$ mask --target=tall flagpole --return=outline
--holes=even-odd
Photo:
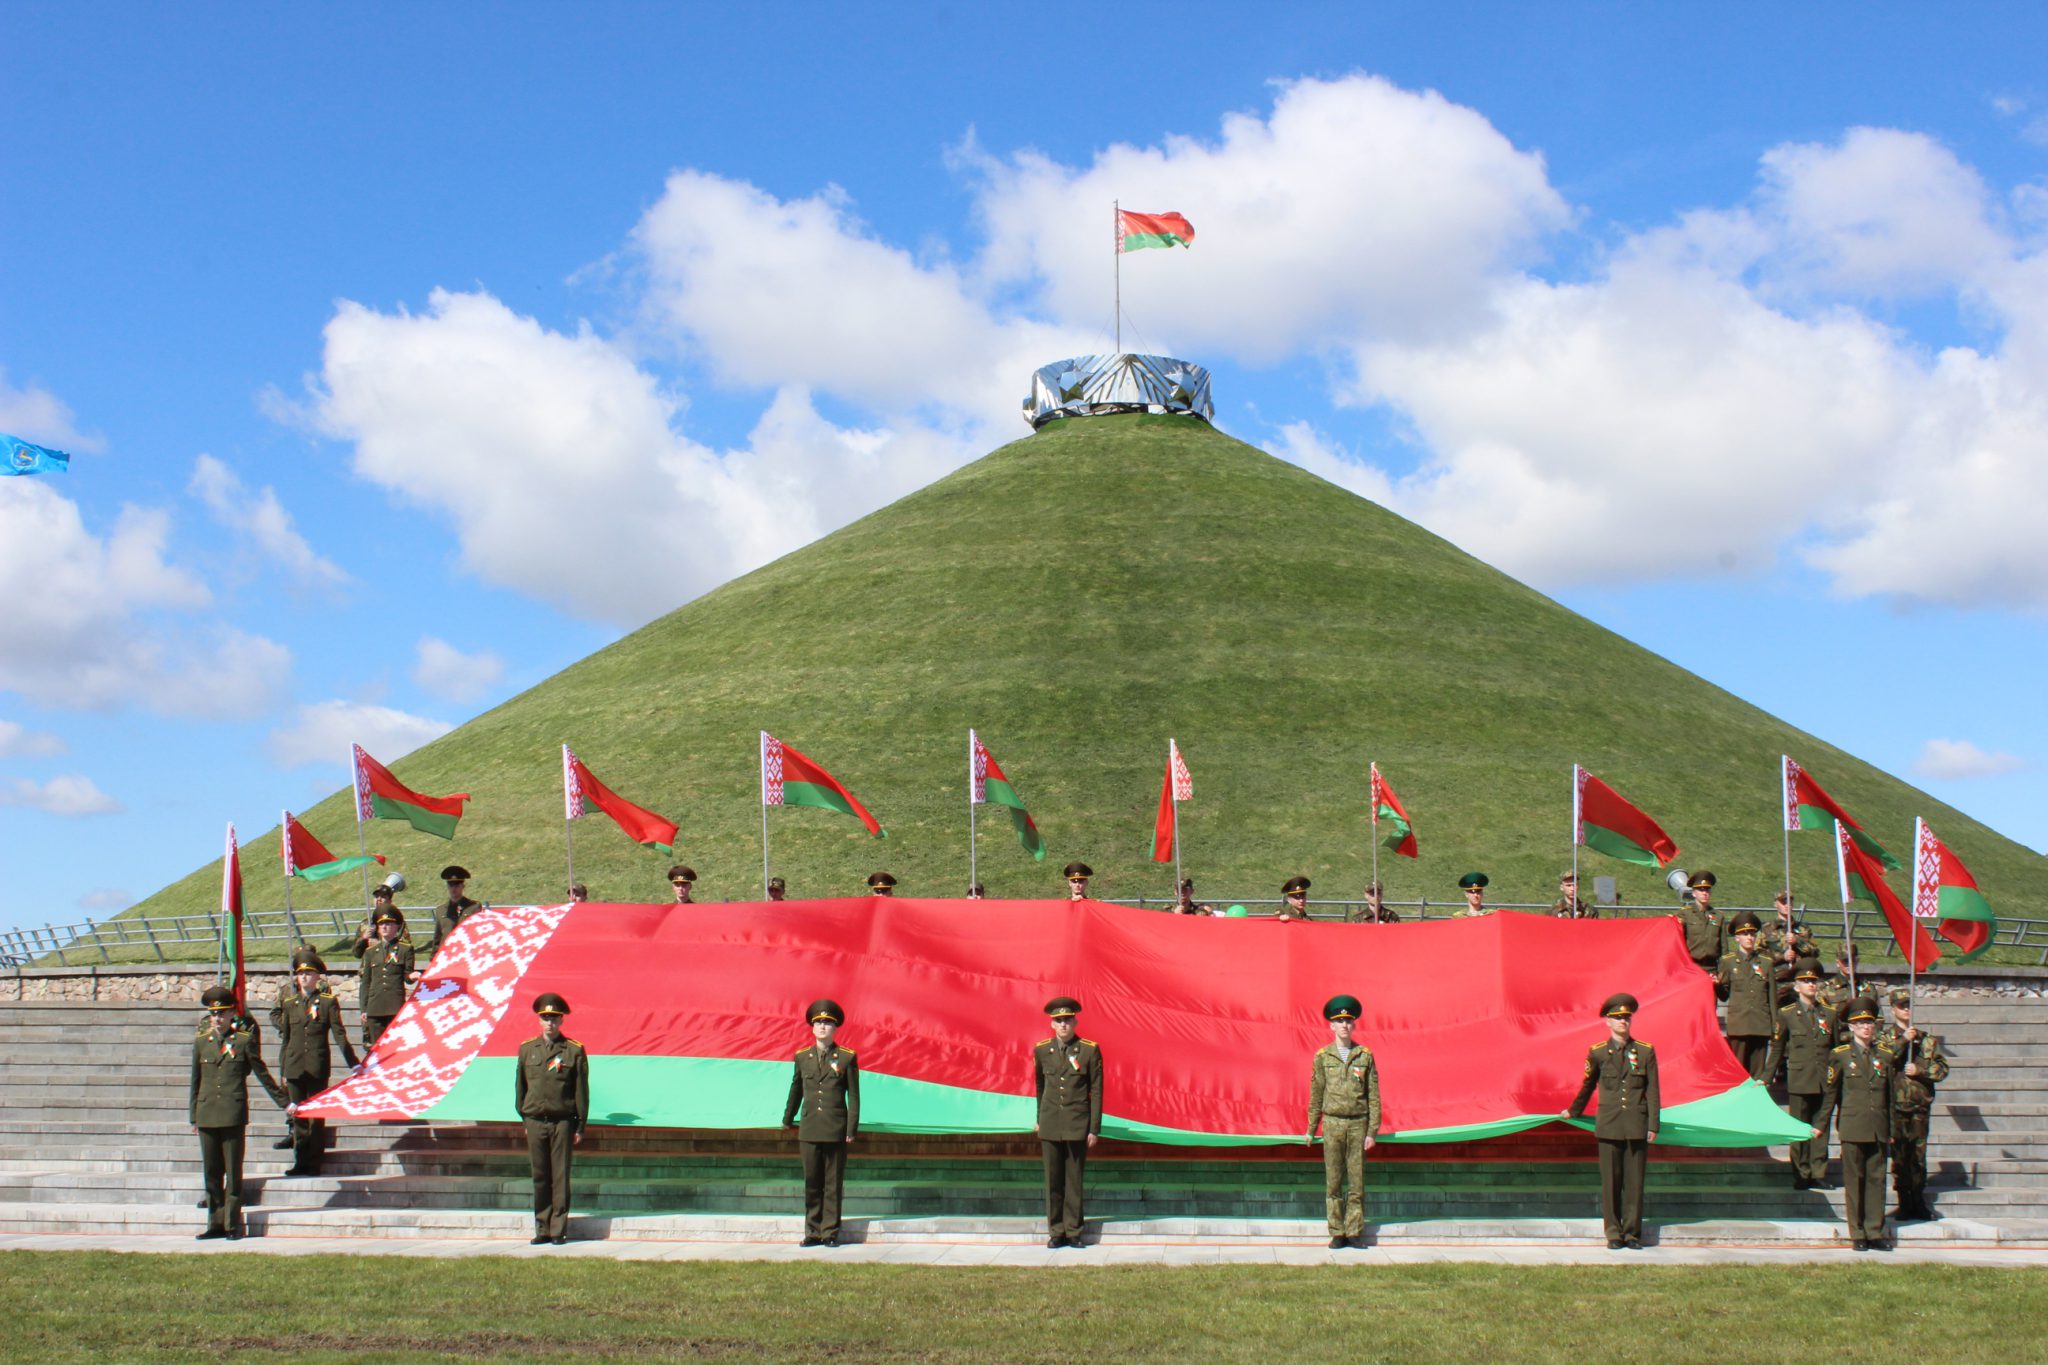
[[[1852,995],[1857,992],[1857,979],[1850,911],[1850,896],[1847,877],[1846,858],[1843,850],[1844,832],[1840,820],[1836,819],[1833,823],[1838,870],[1838,886],[1841,903],[1843,923],[1843,940],[1845,959],[1849,974]]]
[[[1788,909],[1793,906],[1790,855],[1790,838],[1792,814],[1796,807],[1788,798],[1785,785],[1789,755],[1782,755],[1778,777],[1781,812],[1781,825],[1783,829],[1783,851],[1784,887]]]
[[[977,843],[976,830],[977,804],[976,800],[977,738],[975,731],[970,727],[969,763],[968,800],[970,812],[970,870],[969,889],[978,883]]]
[[[1178,820],[1178,800],[1174,769],[1177,756],[1177,742],[1170,738],[1169,745],[1169,765],[1167,775],[1168,793],[1172,810],[1174,855],[1175,859],[1175,880],[1173,890],[1176,904],[1178,904],[1181,884],[1183,880],[1181,839]]]
[[[1120,270],[1122,249],[1120,202],[1113,199],[1113,236],[1115,267],[1115,319],[1116,351],[1121,355],[1121,339]],[[1178,884],[1176,884],[1176,899],[1178,895]]]

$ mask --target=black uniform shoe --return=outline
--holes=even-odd
[[[288,1134],[287,1136],[273,1143],[272,1146],[274,1150],[288,1150],[295,1146],[295,1138]]]
[[[835,1234],[826,1237],[822,1239],[822,1245],[828,1248],[835,1248],[839,1246],[838,1236]]]
[[[566,1245],[570,1240],[566,1234],[555,1236],[552,1240],[553,1245]]]
[[[529,1245],[534,1245],[534,1246],[550,1244],[552,1239],[544,1235],[536,1235],[530,1239]]]
[[[1061,1235],[1054,1235],[1049,1237],[1047,1244],[1047,1249],[1059,1249],[1067,1246],[1067,1239]]]
[[[240,1226],[226,1231],[224,1235],[227,1240],[234,1241],[240,1240],[245,1236],[245,1232]]]
[[[1616,1250],[1623,1249],[1624,1243],[1622,1239],[1614,1238],[1609,1238],[1606,1244],[1608,1250]]]
[[[1856,1252],[1867,1252],[1870,1248],[1870,1243],[1864,1240],[1857,1239],[1851,1241],[1851,1249]]]
[[[1802,1176],[1796,1176],[1792,1187],[1797,1191],[1803,1191],[1813,1189],[1815,1183],[1810,1178]]]
[[[225,1229],[209,1227],[207,1230],[197,1235],[194,1240],[209,1240],[225,1238],[228,1234]]]
[[[1888,1238],[1871,1239],[1868,1245],[1869,1250],[1876,1252],[1889,1252],[1893,1250],[1893,1241]]]
[[[1328,1246],[1332,1249],[1345,1249],[1348,1245],[1348,1239],[1340,1236],[1330,1238]]]
[[[295,1165],[288,1168],[281,1173],[281,1178],[312,1177],[317,1175],[318,1171],[312,1168]]]
[[[800,1243],[800,1247],[814,1247],[820,1245],[823,1239],[811,1236],[805,1236]]]
[[[1355,1249],[1363,1250],[1368,1249],[1369,1245],[1367,1238],[1362,1235],[1346,1239],[1349,1246]]]
[[[1626,1249],[1638,1251],[1643,1250],[1640,1238],[1632,1236],[1625,1239],[1625,1245]]]

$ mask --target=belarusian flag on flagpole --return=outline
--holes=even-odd
[[[1573,772],[1575,836],[1577,843],[1629,863],[1656,868],[1677,858],[1679,850],[1655,820],[1620,796],[1614,789],[1576,764]]]
[[[1916,818],[1912,910],[1915,920],[1936,920],[1936,931],[1963,951],[1957,961],[1968,961],[1991,945],[1996,929],[1996,917],[1970,872],[1922,819]]]
[[[994,803],[1008,807],[1021,846],[1036,860],[1043,860],[1046,851],[1044,840],[1022,800],[976,732],[970,728],[970,748],[971,756],[970,779],[973,804]]]
[[[1397,796],[1380,773],[1375,762],[1369,765],[1369,799],[1372,809],[1372,822],[1376,830],[1383,822],[1389,826],[1388,832],[1379,836],[1381,843],[1397,854],[1413,858],[1419,857],[1419,847],[1410,822]]]
[[[352,745],[352,760],[358,819],[396,818],[406,820],[414,829],[446,839],[452,839],[469,794],[459,793],[444,797],[429,796],[414,791],[399,781],[382,765],[368,755],[360,745]]]
[[[672,857],[679,826],[656,813],[618,796],[602,783],[565,743],[562,747],[565,815],[570,820],[581,818],[591,805],[609,816],[638,844]]]
[[[231,989],[234,995],[238,1015],[246,1015],[246,985],[243,950],[243,929],[244,903],[238,844],[234,827],[231,822],[227,825],[224,856],[220,930],[223,936],[224,957],[231,965]]]
[[[1175,741],[1170,739],[1168,763],[1165,772],[1155,820],[1155,838],[1153,862],[1171,862],[1175,855],[1176,804],[1192,798],[1191,776]]]
[[[1194,239],[1195,231],[1185,217],[1178,213],[1145,214],[1118,209],[1119,252],[1127,252],[1151,248],[1188,247]]]
[[[287,809],[283,814],[280,845],[284,877],[318,881],[372,864],[384,864],[383,854],[337,858]]]
[[[1860,900],[1874,904],[1884,916],[1902,952],[1916,971],[1925,971],[1943,955],[1931,936],[1914,918],[1885,880],[1885,869],[1876,858],[1863,850],[1848,827],[1837,820],[1835,826],[1839,876],[1843,901]]]
[[[1824,791],[1800,765],[1788,756],[1782,756],[1784,829],[1792,832],[1829,829],[1834,822],[1839,822],[1850,831],[1850,836],[1866,853],[1879,860],[1886,869],[1897,870],[1902,866],[1886,849],[1864,831],[1858,822]]]
[[[828,772],[796,750],[764,731],[760,733],[761,747],[762,799],[763,806],[804,806],[833,810],[857,817],[874,837],[887,838],[886,832],[864,806]]]

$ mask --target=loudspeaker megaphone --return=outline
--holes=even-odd
[[[381,884],[391,890],[394,894],[405,889],[408,885],[407,880],[402,873],[394,872],[383,879]]]
[[[1675,868],[1667,875],[1666,884],[1671,890],[1683,894],[1689,890],[1689,874],[1684,868]]]

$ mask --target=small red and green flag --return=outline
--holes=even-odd
[[[1849,835],[1864,852],[1875,858],[1888,870],[1898,870],[1901,866],[1898,860],[1873,838],[1796,762],[1788,756],[1781,756],[1783,793],[1784,829],[1788,831],[1827,830],[1837,821],[1849,831]]]
[[[238,1015],[246,1015],[246,979],[244,967],[243,938],[244,903],[238,844],[234,827],[231,821],[226,828],[220,925],[220,956],[230,974],[230,983]]]
[[[1120,210],[1116,211],[1120,253],[1152,248],[1188,247],[1195,238],[1195,230],[1184,216],[1175,212],[1151,214]]]
[[[1994,912],[1967,868],[1921,819],[1916,818],[1912,910],[1915,920],[1935,920],[1936,932],[1962,950],[1957,961],[1969,961],[1990,946],[1997,927]]]
[[[1397,855],[1419,858],[1419,846],[1408,817],[1398,797],[1374,764],[1369,764],[1371,817],[1379,842]],[[1381,824],[1388,826],[1386,832],[1378,833]]]
[[[873,837],[886,838],[886,832],[876,819],[856,797],[826,770],[796,750],[764,731],[760,735],[762,802],[763,806],[803,806],[832,810],[858,818]]]
[[[1615,790],[1583,768],[1575,764],[1573,773],[1575,842],[1622,861],[1655,869],[1676,859],[1680,850],[1654,819],[1619,795]]]
[[[1020,796],[975,731],[970,728],[970,788],[972,804],[995,803],[1008,809],[1021,845],[1035,860],[1043,860],[1046,850],[1043,838]]]
[[[1846,824],[1835,822],[1839,885],[1843,902],[1863,901],[1874,905],[1884,917],[1904,955],[1915,971],[1926,971],[1943,955],[1930,934],[1913,916],[1885,879],[1885,868],[1878,859],[1864,850]]]
[[[414,829],[446,839],[452,839],[470,794],[462,793],[441,797],[421,794],[404,785],[359,745],[351,747],[358,818],[362,820],[386,818],[406,820]]]
[[[314,881],[323,880],[367,865],[385,863],[384,855],[363,855],[338,858],[288,810],[283,811],[280,845],[284,877]]]
[[[1191,776],[1175,741],[1170,739],[1168,759],[1155,819],[1155,836],[1153,862],[1170,862],[1175,860],[1177,837],[1177,804],[1193,797]]]
[[[599,780],[565,743],[562,748],[565,819],[572,821],[583,817],[593,806],[613,819],[635,843],[672,857],[679,826],[656,813],[620,797]]]

